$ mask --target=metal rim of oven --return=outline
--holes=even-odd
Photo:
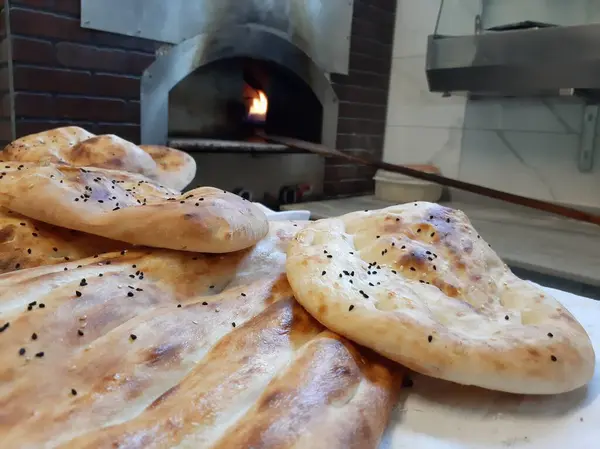
[[[334,148],[337,134],[338,108],[338,100],[328,76],[305,52],[277,30],[253,24],[247,24],[228,28],[210,35],[200,34],[184,41],[162,54],[144,71],[141,82],[140,105],[141,111],[141,141],[145,144],[166,144],[168,140],[168,100],[170,90],[188,75],[204,65],[226,58],[245,57],[275,62],[293,72],[309,85],[323,106],[322,143]]]

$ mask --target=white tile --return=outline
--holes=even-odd
[[[392,68],[388,106],[387,124],[393,126],[423,126],[446,127],[462,127],[465,110],[466,97],[453,96],[444,98],[441,94],[429,92],[425,72],[425,56],[416,56],[414,57],[394,58]]]
[[[517,98],[491,99],[469,100],[466,106],[464,126],[468,129],[481,130],[501,130],[532,131],[558,133],[580,133],[584,103],[576,99],[535,99]]]
[[[432,164],[438,167],[444,175],[457,178],[460,158],[462,133],[461,128],[437,128],[417,127],[387,126],[386,131],[383,160],[390,163],[401,164]]]
[[[579,136],[575,134],[564,134],[506,131],[502,132],[492,131],[465,130],[463,134],[459,174],[460,179],[504,191],[540,199],[572,204],[599,207],[600,203],[600,163],[596,164],[595,172],[583,174],[577,170],[577,152]]]
[[[481,13],[481,0],[444,0],[439,22],[437,30],[437,34],[448,35],[470,35],[474,33],[476,16]]]
[[[395,35],[393,53],[393,57],[413,56],[426,54],[427,42],[428,35],[433,34],[441,0],[398,0],[396,15]]]
[[[590,4],[596,3],[596,8],[598,2],[587,0],[510,0],[488,0],[486,4],[486,9],[483,18],[484,27],[494,26],[517,22],[524,20],[530,20],[549,23],[566,26],[583,24],[588,21],[588,11],[593,12],[594,8]]]

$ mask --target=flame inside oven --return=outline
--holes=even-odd
[[[248,113],[247,117],[249,121],[256,123],[264,123],[266,120],[268,109],[268,99],[266,95],[262,90],[254,89],[251,88],[246,91],[250,91]]]

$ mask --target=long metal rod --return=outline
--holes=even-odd
[[[426,173],[403,166],[380,161],[368,160],[344,153],[338,150],[330,149],[322,145],[285,137],[267,135],[263,135],[267,140],[312,152],[327,157],[334,157],[344,159],[360,165],[365,165],[436,183],[442,185],[492,198],[573,219],[594,224],[600,226],[600,217],[580,210],[514,194],[430,173]]]

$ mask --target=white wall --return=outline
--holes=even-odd
[[[597,139],[594,169],[588,173],[580,173],[577,166],[580,135],[584,105],[578,99],[505,99],[468,100],[459,96],[443,97],[428,91],[424,70],[427,37],[435,28],[440,0],[398,0],[397,19],[384,154],[384,161],[398,163],[434,163],[448,176],[527,196],[577,205],[600,207],[600,135]],[[600,0],[487,0],[484,20],[487,25],[527,19],[566,24],[582,23],[585,17],[589,21],[600,21]],[[479,12],[480,0],[446,0],[438,30],[445,34],[471,34],[474,26],[474,16]]]

